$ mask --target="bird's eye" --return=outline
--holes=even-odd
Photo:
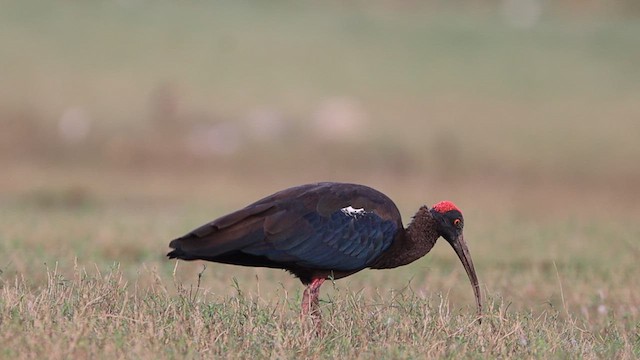
[[[454,226],[460,229],[462,229],[463,225],[462,221],[458,218],[454,220],[453,223]]]

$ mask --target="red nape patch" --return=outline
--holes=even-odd
[[[434,205],[433,209],[439,213],[445,213],[454,210],[460,211],[452,202],[448,201],[442,201]]]

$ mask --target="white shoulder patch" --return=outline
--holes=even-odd
[[[356,209],[351,206],[349,206],[341,209],[342,213],[343,213],[348,216],[354,217],[365,214],[365,210],[364,208]]]

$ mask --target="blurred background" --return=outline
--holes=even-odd
[[[337,180],[387,184],[389,192],[401,193],[407,181],[411,182],[410,198],[432,201],[449,194],[436,180],[475,189],[463,198],[470,202],[488,186],[501,191],[517,185],[517,192],[536,192],[541,187],[562,185],[564,191],[621,193],[621,200],[637,202],[640,167],[640,9],[636,1],[568,1],[510,0],[481,2],[439,1],[219,2],[121,0],[89,2],[3,1],[0,16],[0,154],[3,196],[42,187],[53,189],[64,184],[79,197],[103,190],[141,194],[165,184],[161,192],[196,190],[187,182],[206,178],[206,189],[197,189],[198,196],[215,200],[216,188],[232,185],[256,195],[304,181]],[[110,176],[138,177],[146,186],[138,189],[113,187]]]
[[[174,265],[161,259],[171,238],[279,189],[303,183],[330,180],[362,183],[375,187],[395,199],[407,222],[419,206],[450,198],[462,208],[467,219],[468,240],[480,272],[499,274],[507,256],[514,256],[507,265],[547,270],[569,258],[568,266],[599,263],[606,269],[621,252],[608,252],[599,247],[620,231],[618,250],[640,251],[634,240],[640,231],[623,227],[640,216],[640,2],[633,0],[367,1],[178,1],[119,0],[107,1],[4,1],[0,3],[0,209],[5,241],[1,246],[9,256],[3,265],[4,272],[29,272],[29,264],[60,261],[70,265],[77,256],[85,263],[152,262],[171,269]],[[433,250],[449,268],[462,270],[448,248]],[[458,272],[461,296],[472,301],[463,272]],[[607,221],[600,227],[591,224],[602,219]]]

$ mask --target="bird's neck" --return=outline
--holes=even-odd
[[[409,225],[405,230],[400,231],[390,248],[380,257],[372,267],[377,269],[392,268],[408,264],[420,258],[428,253],[434,246],[439,236],[436,225],[436,221],[431,214],[427,206],[423,206],[418,211]]]

